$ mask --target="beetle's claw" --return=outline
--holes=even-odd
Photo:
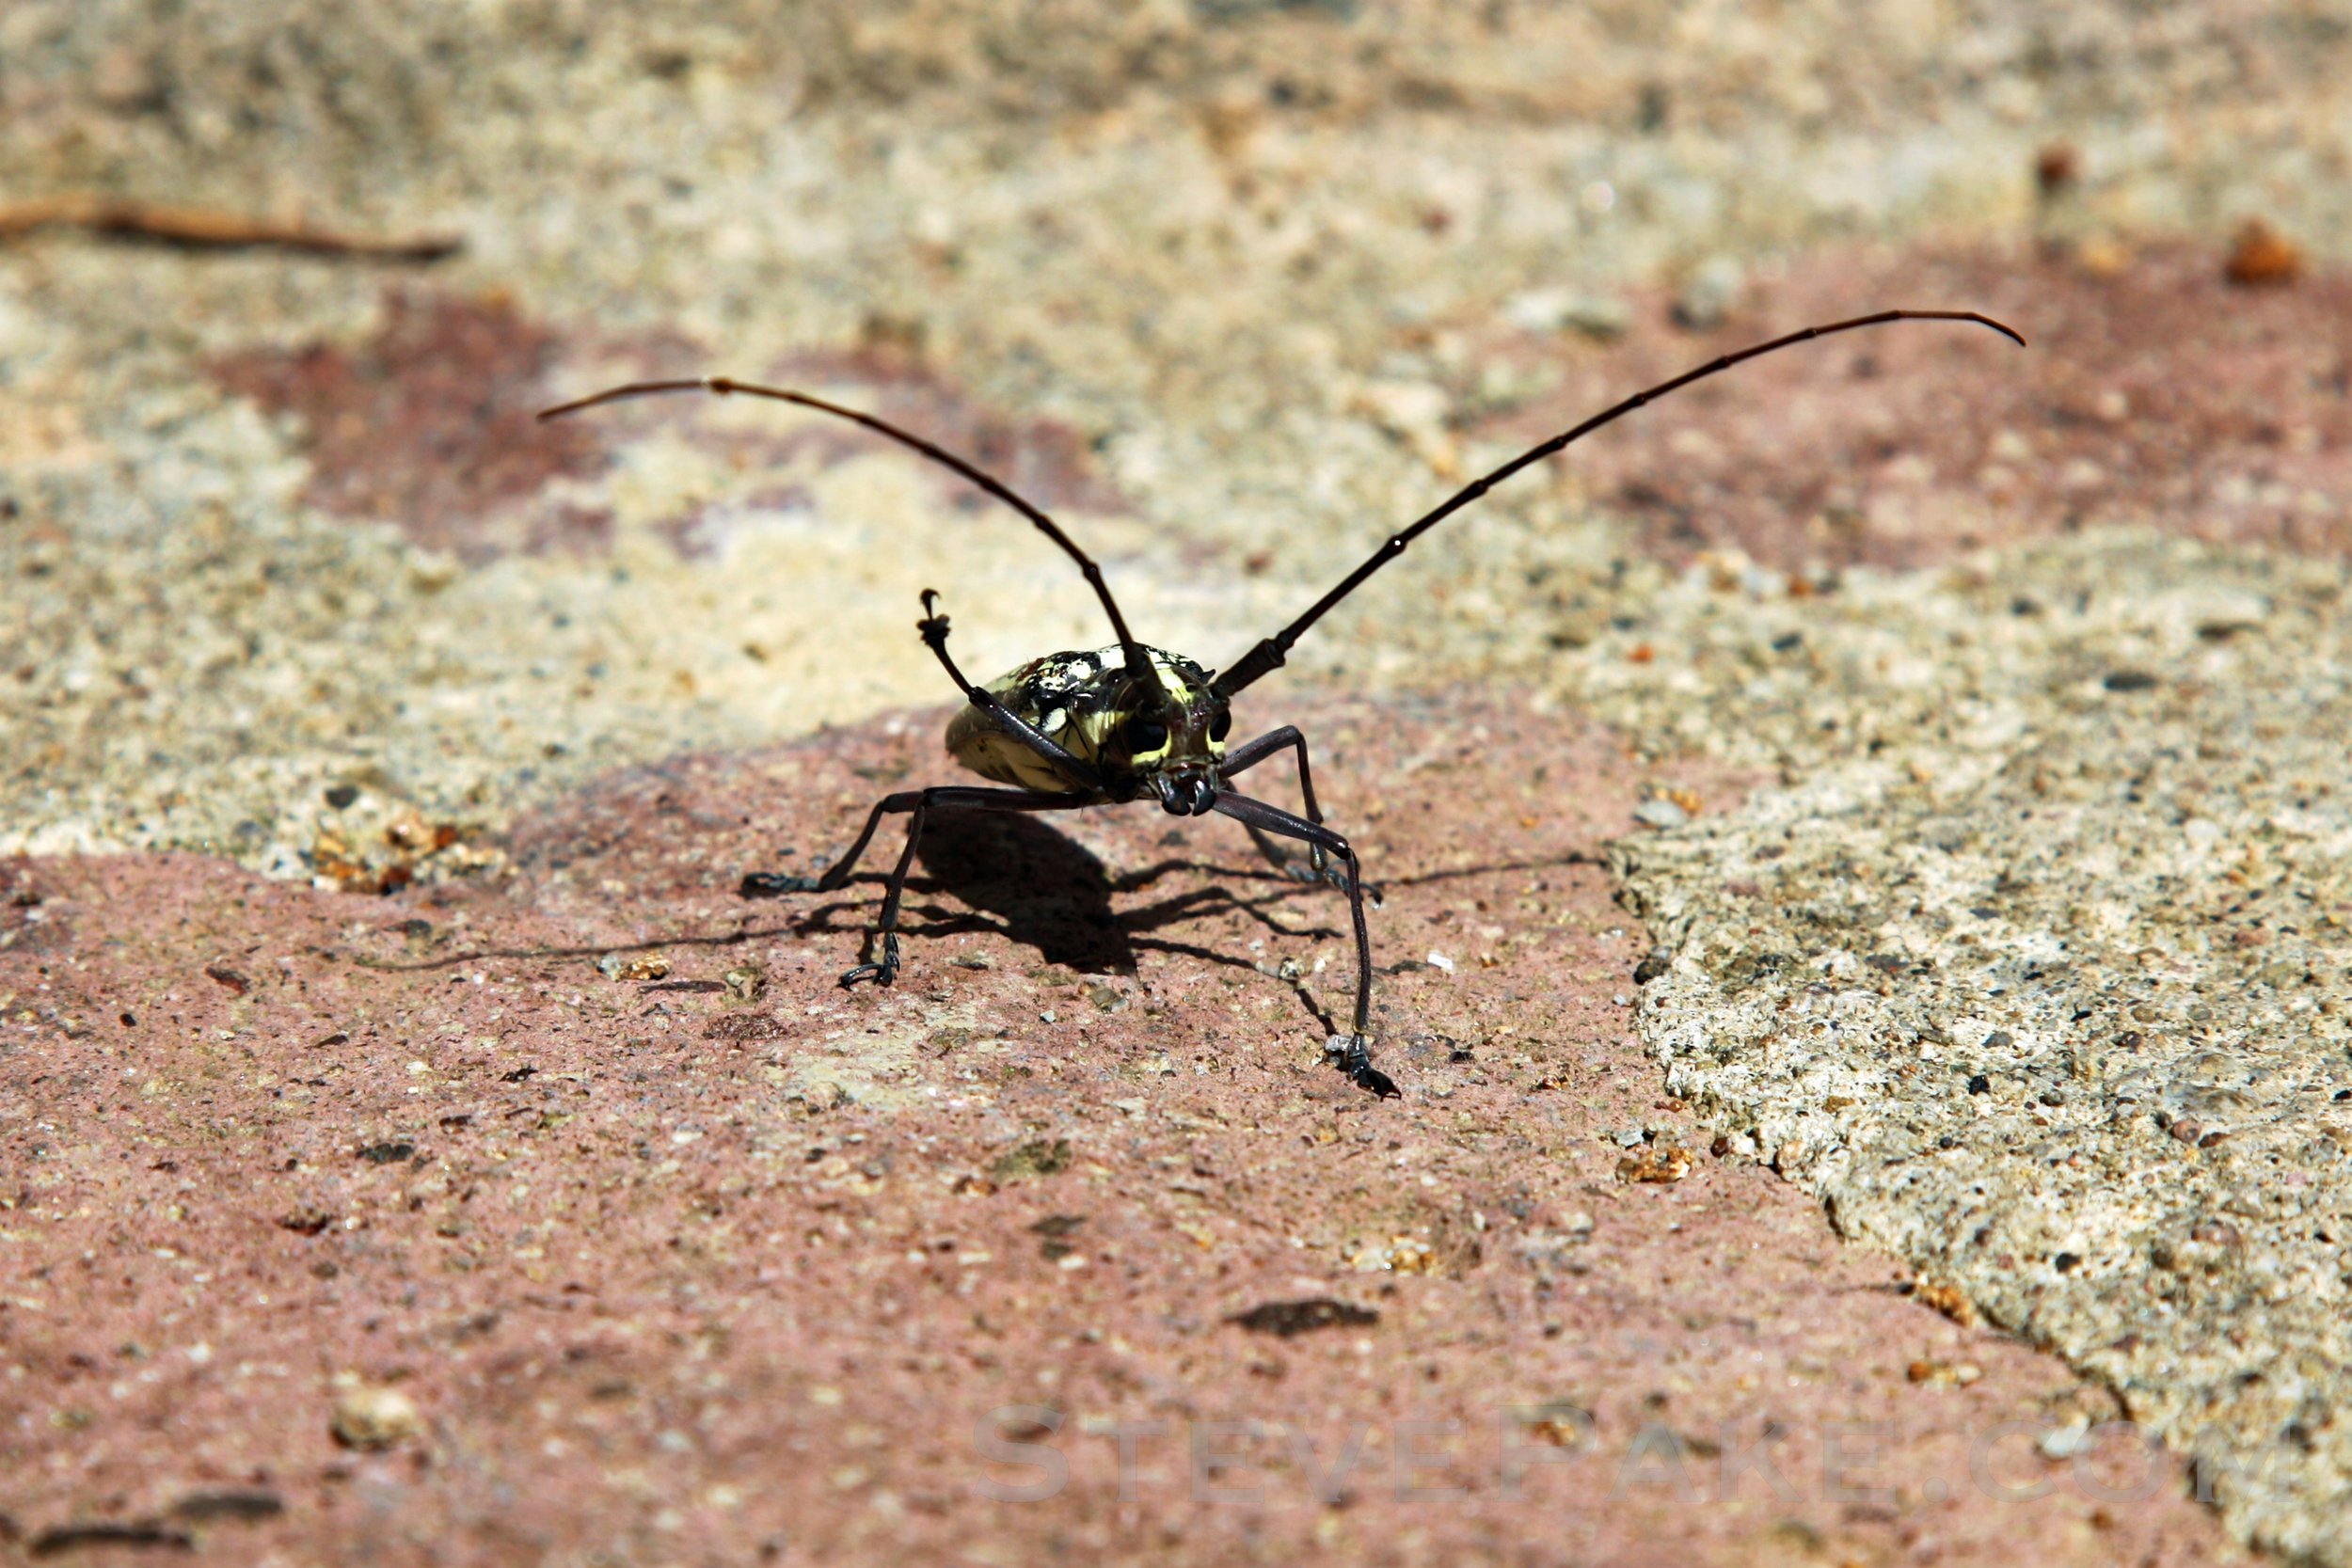
[[[1327,1051],[1338,1068],[1360,1087],[1379,1098],[1401,1098],[1401,1091],[1391,1079],[1371,1064],[1368,1038],[1360,1034],[1332,1036],[1327,1045]]]
[[[843,989],[850,989],[860,982],[868,980],[884,987],[891,986],[900,966],[898,938],[895,933],[884,933],[882,943],[882,957],[879,962],[862,963],[843,973],[838,980]]]

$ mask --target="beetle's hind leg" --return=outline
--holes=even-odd
[[[1084,793],[1041,794],[1019,790],[950,785],[893,794],[875,804],[860,835],[848,851],[818,879],[753,873],[740,885],[745,897],[793,892],[834,892],[846,884],[886,814],[905,813],[911,816],[904,850],[886,879],[884,897],[866,959],[841,974],[840,984],[846,988],[866,979],[886,986],[892,984],[900,965],[898,929],[904,890],[932,806],[946,806],[999,812],[1045,812],[1074,809],[1096,802]]]
[[[745,874],[738,892],[743,897],[766,897],[796,893],[836,891],[845,885],[870,843],[884,814],[915,810],[921,792],[909,792],[887,797],[874,806],[862,832],[849,849],[818,877],[761,872]]]
[[[1393,1081],[1371,1064],[1368,1022],[1373,968],[1359,863],[1349,841],[1332,830],[1250,798],[1220,791],[1213,803],[1212,810],[1278,836],[1298,839],[1335,856],[1345,866],[1347,891],[1358,955],[1358,979],[1351,1035],[1332,1037],[1327,1047],[1335,1063],[1356,1085],[1385,1099],[1400,1093]]]

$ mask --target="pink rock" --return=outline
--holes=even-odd
[[[694,756],[625,772],[512,831],[508,879],[364,897],[272,882],[190,854],[17,864],[8,916],[43,933],[3,948],[0,1475],[26,1536],[88,1520],[161,1521],[257,1560],[703,1561],[1608,1561],[2214,1562],[2230,1551],[2171,1466],[2109,1443],[2060,1464],[2035,1451],[2037,1434],[2101,1402],[2051,1360],[1904,1300],[1886,1259],[1836,1243],[1816,1209],[1757,1166],[1723,1157],[1631,1043],[1622,1005],[1652,938],[1616,908],[1594,852],[1627,825],[1642,782],[1616,737],[1498,700],[1298,701],[1329,809],[1387,894],[1374,927],[1383,966],[1441,948],[1456,972],[1412,964],[1379,980],[1377,1058],[1406,1093],[1375,1101],[1320,1062],[1327,1024],[1280,972],[1295,963],[1322,1010],[1342,1013],[1349,958],[1340,897],[1276,875],[1237,831],[1136,808],[1042,821],[943,820],[910,897],[905,972],[893,990],[838,989],[876,902],[871,880],[842,895],[743,903],[738,878],[837,851],[875,793],[946,773],[934,740],[864,727],[751,757]],[[380,1453],[339,1447],[333,1426],[346,1381],[398,1389],[418,1425]],[[1626,1128],[1693,1155],[1678,1182],[1620,1182]],[[661,979],[612,980],[597,963],[661,955]],[[1693,769],[1671,779],[1722,801],[1739,784]],[[1914,1363],[1980,1368],[1978,1378],[1916,1376]],[[1253,785],[1286,801],[1290,782],[1271,764]]]

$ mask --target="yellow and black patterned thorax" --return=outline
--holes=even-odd
[[[1159,689],[1144,689],[1128,672],[1119,647],[1092,652],[1060,652],[1023,664],[986,687],[1007,709],[1080,760],[1094,766],[1119,793],[1154,775],[1176,772],[1204,775],[1214,784],[1231,721],[1226,703],[1211,690],[1209,673],[1189,659],[1151,647],[1144,648]],[[989,780],[1038,792],[1063,792],[1078,786],[1018,736],[1006,731],[987,710],[967,704],[946,731],[946,747],[961,765]]]

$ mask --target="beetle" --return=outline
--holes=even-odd
[[[1312,879],[1331,882],[1348,896],[1358,964],[1351,1032],[1327,1042],[1333,1063],[1360,1087],[1384,1099],[1400,1093],[1392,1080],[1371,1063],[1369,1016],[1373,964],[1360,862],[1349,840],[1325,824],[1313,788],[1306,737],[1289,725],[1229,745],[1233,697],[1279,667],[1301,634],[1425,532],[1518,473],[1661,397],[1753,358],[1829,335],[1901,321],[1960,322],[1990,328],[2022,347],[2026,340],[2012,328],[1976,311],[1889,309],[1799,330],[1719,357],[1610,406],[1473,481],[1396,533],[1306,610],[1219,673],[1135,639],[1099,567],[1048,515],[969,461],[872,415],[805,393],[719,376],[644,381],[616,386],[541,411],[543,420],[631,398],[691,391],[772,399],[855,423],[940,464],[1025,517],[1076,564],[1110,622],[1116,645],[1097,651],[1064,651],[1032,660],[984,685],[969,680],[948,652],[949,618],[938,610],[939,593],[923,589],[917,631],[966,701],[946,728],[946,748],[960,764],[996,786],[937,785],[888,795],[875,804],[855,842],[817,879],[757,872],[743,879],[745,895],[838,891],[847,882],[886,816],[909,816],[906,845],[888,877],[877,925],[861,961],[839,976],[842,986],[893,983],[900,964],[898,924],[903,893],[930,811],[942,807],[1041,814],[1152,800],[1174,816],[1224,815],[1260,832],[1308,845]],[[1234,776],[1285,751],[1295,755],[1303,815],[1242,794],[1229,786]]]

